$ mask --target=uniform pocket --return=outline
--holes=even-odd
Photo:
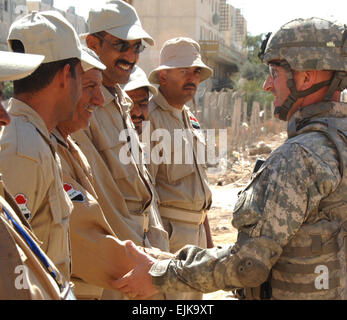
[[[111,144],[103,146],[102,150],[99,150],[111,172],[114,179],[124,179],[130,176],[132,170],[128,170],[132,163],[130,152],[131,148],[127,142],[122,141],[118,141],[118,143]]]
[[[170,184],[174,184],[180,182],[178,181],[182,179],[185,177],[190,175],[194,173],[194,165],[192,164],[169,164],[165,166],[167,167],[167,173],[168,181]],[[172,160],[173,158],[173,153],[172,155]]]
[[[170,221],[171,229],[172,227],[172,232],[169,238],[170,242],[170,252],[174,253],[175,252],[180,249],[186,245],[199,245],[200,236],[199,231],[199,227],[198,225],[183,223],[176,221]]]

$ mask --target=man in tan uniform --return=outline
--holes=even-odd
[[[212,70],[203,63],[201,59],[199,46],[193,39],[180,37],[169,40],[164,44],[160,54],[160,66],[152,71],[149,76],[149,82],[159,84],[159,93],[150,100],[148,120],[150,121],[151,135],[157,130],[164,130],[169,133],[171,138],[163,150],[159,152],[159,158],[155,158],[154,152],[158,142],[151,141],[151,158],[150,163],[151,173],[155,182],[160,201],[159,209],[164,225],[170,236],[170,251],[173,253],[189,243],[204,248],[213,246],[207,215],[212,201],[204,167],[199,161],[199,150],[205,150],[205,146],[199,149],[198,144],[205,144],[204,138],[200,130],[195,128],[198,122],[185,104],[192,99],[200,82],[212,76]],[[176,148],[177,129],[185,133],[181,148]],[[187,294],[186,299],[199,299],[203,295]],[[191,161],[188,161],[187,153],[191,150]],[[167,157],[168,161],[160,161],[160,157]],[[180,152],[181,156],[178,163],[176,159]]]
[[[69,283],[65,281],[60,273],[51,261],[39,247],[39,242],[14,199],[7,191],[0,176],[0,201],[1,205],[0,220],[0,300],[30,300],[53,299],[57,300],[64,299],[74,299]],[[28,76],[40,65],[44,58],[42,55],[27,55],[0,51],[0,81],[16,80]],[[10,120],[9,116],[0,102],[0,126],[5,126],[9,124]]]
[[[121,240],[131,239],[138,245],[151,246],[168,251],[168,239],[166,231],[163,229],[159,213],[153,208],[154,193],[147,169],[144,164],[138,164],[133,153],[138,150],[139,156],[142,157],[142,152],[138,138],[130,117],[129,111],[132,106],[132,102],[121,89],[119,85],[127,82],[132,69],[139,57],[139,53],[144,49],[142,41],[146,41],[149,45],[153,45],[153,39],[144,31],[134,8],[123,1],[114,1],[99,9],[91,10],[88,18],[89,32],[85,39],[89,48],[95,51],[107,68],[103,73],[103,82],[102,91],[105,101],[104,105],[93,112],[90,122],[90,127],[85,133],[78,132],[73,135],[92,167],[92,172],[96,181],[95,189],[99,202],[112,229]],[[108,295],[105,289],[104,298],[115,298],[114,294]],[[129,162],[125,163],[121,157],[124,152]],[[100,155],[103,161],[99,161]]]
[[[148,79],[144,71],[138,66],[134,66],[133,70],[130,76],[129,80],[123,87],[123,89],[131,99],[133,102],[133,106],[130,111],[131,118],[137,132],[140,137],[144,129],[143,126],[144,125],[143,121],[147,121],[148,117],[148,105],[151,93],[154,97],[158,93],[157,88],[149,83]]]
[[[97,106],[102,106],[104,102],[100,89],[102,81],[102,70],[94,68],[85,72],[82,76],[82,96],[75,109],[72,120],[60,122],[57,127],[52,133],[53,142],[61,160],[64,188],[74,205],[70,220],[70,227],[72,258],[72,275],[71,280],[74,284],[74,293],[78,299],[100,299],[104,288],[113,289],[110,282],[130,270],[131,264],[127,264],[128,260],[119,241],[109,225],[97,200],[97,196],[93,186],[94,181],[89,164],[82,152],[69,135],[78,130],[88,128],[90,115]],[[91,50],[83,48],[97,59],[96,54]]]
[[[125,253],[123,243],[119,241],[106,220],[102,209],[98,202],[98,197],[95,192],[94,185],[98,186],[92,174],[90,165],[80,149],[71,138],[70,134],[79,130],[88,128],[91,113],[98,106],[102,106],[104,102],[100,89],[102,81],[102,72],[98,69],[91,69],[83,74],[82,79],[83,92],[75,110],[72,120],[60,122],[57,127],[52,133],[58,153],[62,162],[64,188],[68,193],[74,205],[70,220],[71,243],[72,253],[72,280],[75,285],[74,291],[78,299],[100,299],[104,288],[115,290],[111,285],[112,281],[130,270],[133,264],[128,261]],[[158,256],[159,251],[148,250]],[[98,161],[93,161],[93,167],[98,166]],[[92,51],[87,51],[92,55],[97,55]],[[155,298],[162,298],[161,294]]]
[[[74,29],[62,15],[54,11],[34,12],[14,22],[10,29],[8,38],[10,50],[35,54],[43,54],[45,58],[39,68],[31,75],[23,79],[14,81],[14,98],[10,99],[8,111],[12,118],[10,124],[3,129],[0,135],[0,168],[9,191],[15,198],[39,240],[42,241],[41,247],[52,260],[66,279],[70,279],[70,271],[69,216],[72,209],[72,204],[63,188],[61,177],[60,161],[50,140],[50,133],[56,126],[58,122],[71,118],[74,109],[81,95],[81,76],[83,71],[100,65],[99,61],[82,51],[80,42]]]

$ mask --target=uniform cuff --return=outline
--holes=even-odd
[[[149,269],[149,273],[152,277],[152,282],[155,286],[159,286],[163,285],[164,282],[167,277],[166,275],[170,264],[172,260],[171,259],[167,259],[165,260],[160,260],[153,264],[150,270]]]

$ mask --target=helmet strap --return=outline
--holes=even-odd
[[[347,86],[347,72],[341,71],[335,71],[333,76],[331,80],[331,83],[324,97],[324,101],[331,101],[333,94],[337,91],[343,91]]]
[[[275,107],[274,113],[279,115],[279,119],[283,121],[287,121],[287,116],[289,111],[297,100],[298,99],[309,95],[330,84],[331,84],[332,80],[328,80],[315,84],[309,88],[305,90],[301,91],[297,91],[294,79],[293,78],[293,72],[288,62],[284,60],[280,61],[280,66],[285,69],[287,81],[287,86],[290,90],[290,94],[286,100],[285,100],[281,106]]]

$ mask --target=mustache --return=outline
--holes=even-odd
[[[195,84],[193,83],[188,83],[186,84],[185,84],[183,88],[187,88],[192,87],[195,89],[197,88]]]
[[[117,59],[115,62],[115,66],[119,63],[130,65],[132,68],[135,64],[136,63],[131,63],[123,59]]]

